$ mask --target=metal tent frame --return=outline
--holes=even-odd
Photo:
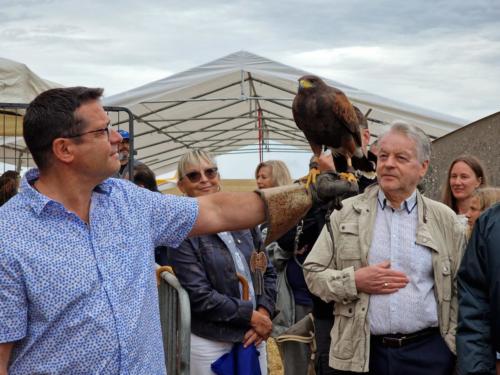
[[[291,108],[296,91],[298,77],[308,73],[246,52],[242,51],[189,70],[117,95],[104,99],[105,104],[127,106],[135,116],[135,148],[139,159],[159,174],[174,170],[178,160],[188,149],[201,148],[210,151],[216,155],[231,154],[259,153],[261,159],[265,152],[310,153],[310,148],[302,133],[294,123]],[[346,93],[352,102],[368,115],[370,130],[375,139],[384,126],[395,119],[407,120],[420,126],[433,140],[464,125],[465,121],[393,101],[326,79],[328,84],[337,87]]]

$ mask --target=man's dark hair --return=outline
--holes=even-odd
[[[136,164],[134,167],[133,178],[133,182],[137,185],[142,186],[147,189],[151,191],[157,192],[159,191],[157,186],[156,177],[153,171],[148,167],[144,164]]]
[[[12,197],[17,194],[18,190],[19,180],[20,176],[18,172],[9,170],[0,176],[0,206],[7,202]]]
[[[69,88],[59,88],[47,90],[39,95],[31,102],[26,111],[23,122],[23,135],[27,146],[30,151],[35,162],[39,169],[43,169],[47,167],[49,163],[51,155],[52,142],[57,138],[62,137],[69,137],[81,133],[86,125],[80,117],[76,116],[75,111],[83,104],[89,101],[97,100],[102,96],[103,88],[71,87]]]

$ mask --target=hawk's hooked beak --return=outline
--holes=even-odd
[[[309,80],[301,79],[303,80],[299,80],[299,89],[308,89],[314,86],[312,84]]]

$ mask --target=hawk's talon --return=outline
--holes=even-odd
[[[357,182],[356,176],[352,173],[340,172],[339,175],[340,178],[350,182]]]
[[[309,189],[309,187],[311,184],[315,185],[316,183],[317,177],[320,173],[320,170],[317,168],[311,168],[307,176],[306,187],[306,189]]]

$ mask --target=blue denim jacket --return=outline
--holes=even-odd
[[[176,276],[189,295],[191,306],[192,323],[191,330],[193,334],[212,340],[230,342],[241,342],[245,333],[250,327],[250,321],[253,309],[252,301],[243,301],[240,296],[239,282],[232,257],[226,246],[217,235],[206,235],[187,239],[177,249],[169,249],[168,254],[169,262],[173,267]],[[268,267],[264,275],[264,293],[257,297],[257,307],[264,307],[273,317],[275,308],[276,294],[276,272],[269,261]],[[260,234],[249,230],[231,232],[238,249],[244,254],[246,261],[250,261],[251,253],[261,240]]]

